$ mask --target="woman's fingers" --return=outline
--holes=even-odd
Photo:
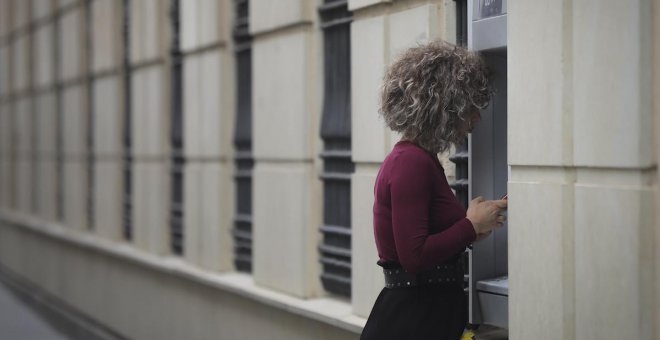
[[[496,215],[493,219],[492,225],[492,229],[490,231],[497,228],[503,227],[504,223],[506,220],[506,216],[502,215]]]
[[[495,229],[499,229],[497,228],[503,227],[507,219],[506,215],[497,214],[497,212],[493,212],[493,215],[491,215],[491,220],[489,228],[488,226],[488,231],[483,232],[485,233],[487,232],[491,232]]]
[[[475,198],[472,201],[472,203],[480,203],[486,200],[481,196],[479,196]]]
[[[508,207],[508,201],[507,199],[503,199],[501,200],[497,200],[493,201],[496,206],[501,210],[507,209]]]
[[[469,218],[478,234],[503,226],[506,217],[501,216],[501,212],[507,207],[506,200],[495,201],[491,200],[485,200],[482,196],[478,196],[471,201],[467,213],[467,217]]]

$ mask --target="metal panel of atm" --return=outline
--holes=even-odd
[[[507,0],[470,0],[468,4],[468,47],[481,53],[493,74],[494,95],[490,104],[481,114],[482,120],[475,128],[469,139],[470,167],[470,197],[482,196],[487,199],[497,199],[506,194],[508,177],[507,152]],[[469,284],[470,310],[469,323],[474,324],[486,324],[508,329],[508,277],[507,224],[502,228],[496,231],[487,239],[474,244],[470,258],[469,273],[470,280]]]

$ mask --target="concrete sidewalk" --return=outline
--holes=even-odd
[[[33,307],[22,300],[15,295],[14,291],[7,287],[4,282],[0,279],[0,340],[69,340],[73,339],[55,328],[43,317],[32,309]],[[484,325],[476,332],[475,340],[506,340],[508,337],[506,330],[495,328]],[[104,338],[91,337],[91,334],[81,333],[79,331],[79,335],[75,338],[86,339],[99,339]]]
[[[17,297],[0,281],[0,339],[15,340],[69,340],[70,338],[60,332],[53,327],[38,314],[32,310],[29,306]]]

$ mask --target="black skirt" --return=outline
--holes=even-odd
[[[407,288],[383,288],[377,298],[359,340],[459,340],[463,334],[467,321],[467,297],[461,285],[457,283],[449,283]]]

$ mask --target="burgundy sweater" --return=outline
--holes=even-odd
[[[382,265],[387,262],[397,262],[407,271],[413,273],[429,269],[433,266],[451,261],[477,238],[472,224],[466,217],[466,212],[449,187],[442,167],[436,156],[428,152],[411,142],[399,141],[382,164],[376,179],[374,190],[375,199],[373,208],[374,220],[374,232],[379,258],[378,264]]]

